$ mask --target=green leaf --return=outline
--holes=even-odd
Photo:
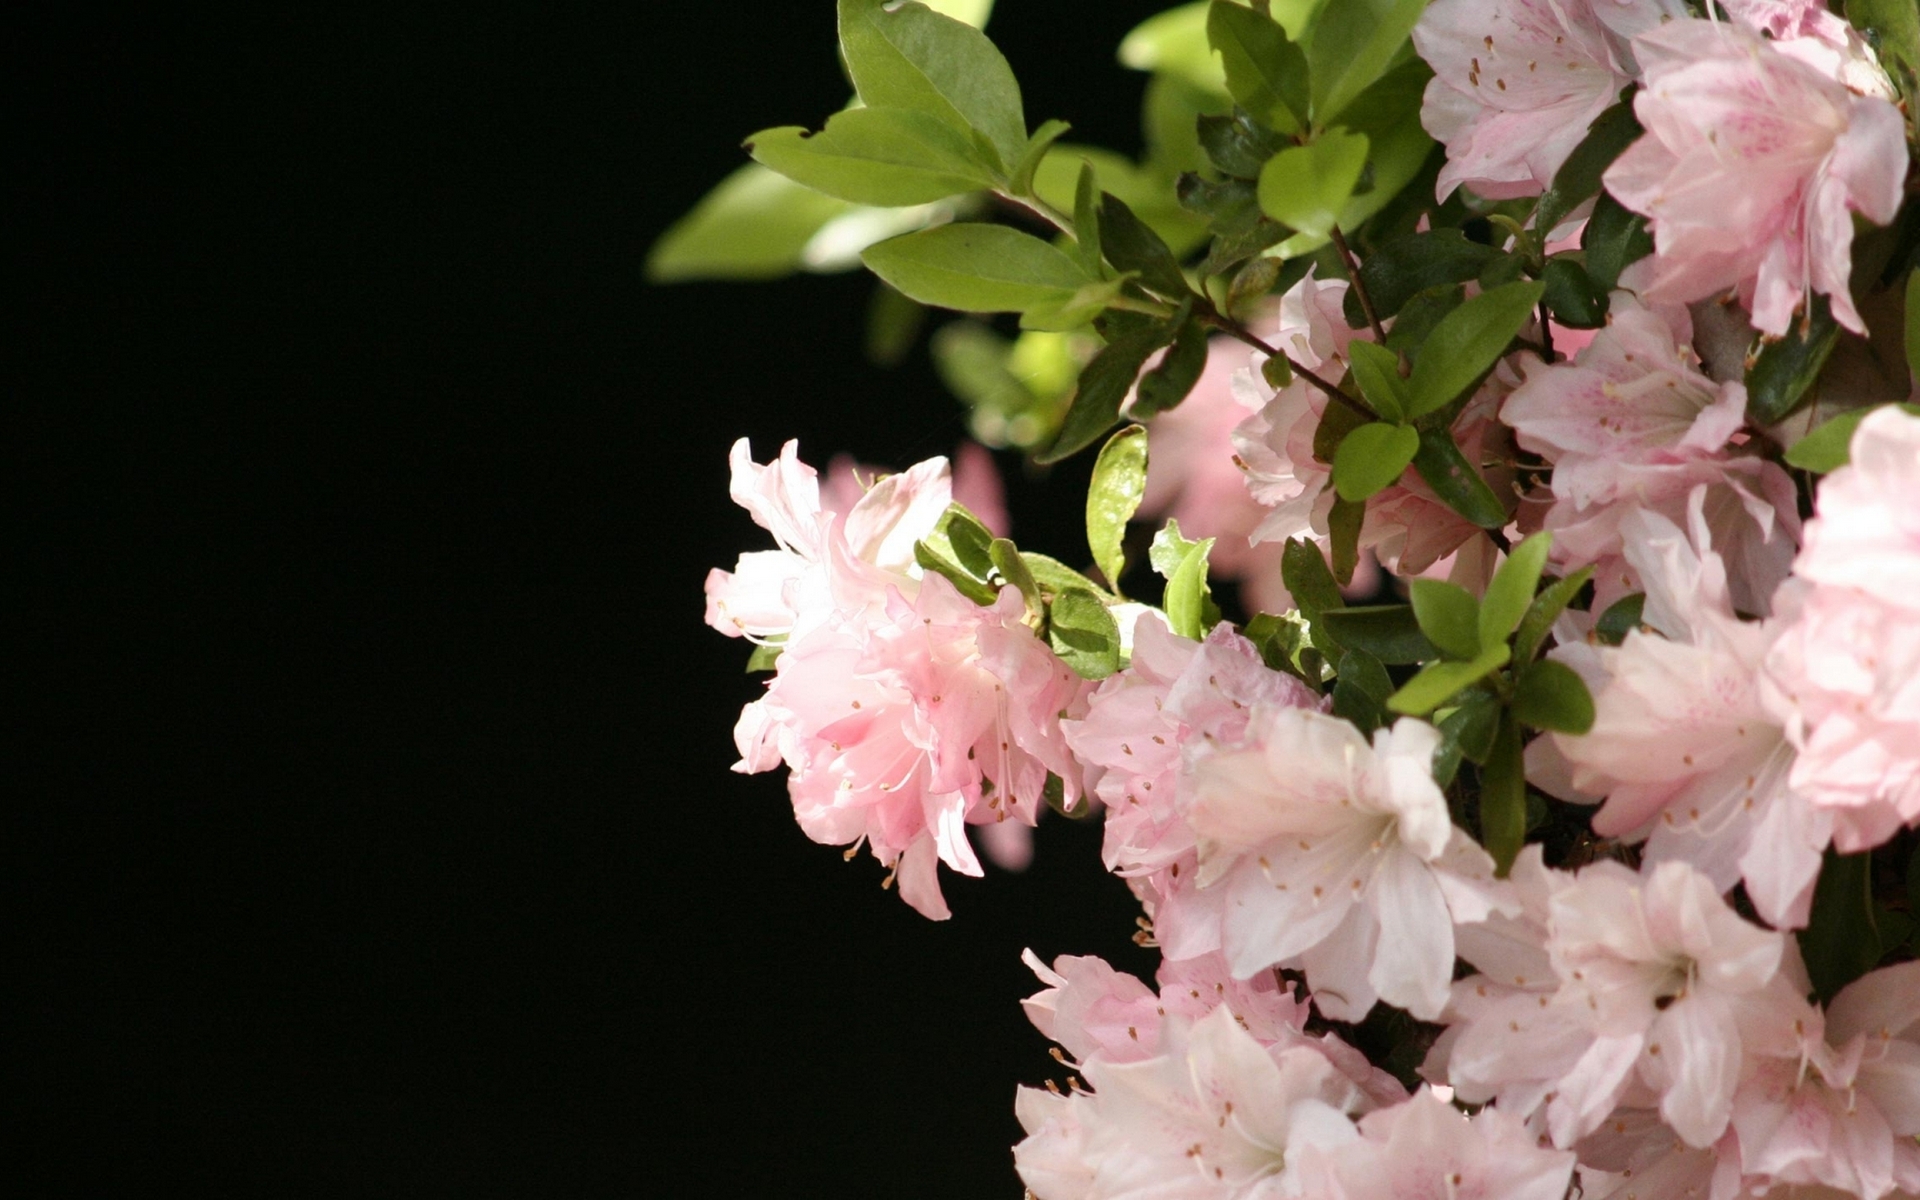
[[[1474,280],[1500,252],[1480,243],[1469,241],[1457,228],[1399,235],[1380,244],[1360,264],[1360,278],[1382,319],[1396,315],[1414,296],[1434,288]],[[1349,289],[1347,300],[1348,324],[1356,329],[1365,322],[1356,291]]]
[[[839,0],[839,37],[844,58],[862,101],[869,107],[902,108],[925,113],[962,132],[978,132],[999,154],[998,168],[1017,161],[1028,140],[1018,83],[1005,59],[984,34],[964,23],[938,14],[919,3],[905,3],[889,12],[883,0]]]
[[[1410,426],[1371,422],[1354,429],[1341,442],[1332,462],[1332,480],[1339,497],[1350,502],[1361,502],[1394,483],[1412,461],[1421,444],[1418,432]]]
[[[1096,319],[1122,295],[1131,276],[1086,283],[1070,295],[1058,300],[1043,301],[1028,308],[1020,314],[1019,326],[1024,330],[1047,332],[1068,332],[1082,329]]]
[[[1301,232],[1324,239],[1338,222],[1360,179],[1367,160],[1369,141],[1365,135],[1336,130],[1321,135],[1315,142],[1281,151],[1264,165],[1259,176],[1259,200],[1262,209],[1274,219]]]
[[[996,600],[997,592],[993,586],[977,578],[931,545],[925,538],[914,546],[915,560],[923,569],[948,579],[960,593],[977,604],[990,605]]]
[[[1318,620],[1341,646],[1362,649],[1385,664],[1402,665],[1438,658],[1441,653],[1420,630],[1412,609],[1407,605],[1348,607],[1323,610]]]
[[[1762,426],[1779,423],[1800,407],[1836,344],[1839,330],[1826,296],[1815,293],[1805,320],[1795,321],[1785,336],[1777,339],[1759,338],[1749,353],[1745,381],[1748,396],[1747,413],[1750,421]]]
[[[1023,560],[1015,544],[1010,539],[994,538],[989,545],[989,556],[995,570],[1007,584],[1016,588],[1025,600],[1028,613],[1037,619],[1045,613],[1045,601],[1037,582]]]
[[[942,514],[932,530],[922,540],[932,551],[963,569],[975,580],[985,582],[989,577],[993,566],[990,549],[994,536],[979,519],[961,504],[954,502]]]
[[[1610,307],[1609,295],[1590,278],[1582,264],[1569,255],[1558,255],[1547,260],[1541,277],[1544,287],[1542,301],[1561,325],[1576,329],[1595,329],[1603,325]]]
[[[1179,334],[1160,362],[1140,378],[1131,414],[1137,419],[1147,419],[1178,407],[1197,383],[1208,361],[1208,340],[1205,328],[1196,320],[1188,320],[1180,328]]]
[[[1448,428],[1435,427],[1419,430],[1419,447],[1412,464],[1435,494],[1455,512],[1482,529],[1499,529],[1509,521],[1507,509],[1460,449]]]
[[[1150,548],[1150,560],[1155,570],[1167,580],[1162,606],[1167,615],[1170,630],[1180,636],[1197,639],[1204,637],[1208,629],[1219,620],[1219,612],[1212,599],[1207,580],[1209,554],[1214,539],[1189,540],[1181,536],[1177,521],[1170,521],[1154,538]]]
[[[752,673],[775,670],[777,662],[784,648],[781,644],[756,644],[745,667],[746,673]]]
[[[1209,5],[1205,0],[1200,0],[1156,14],[1131,30],[1120,43],[1118,57],[1122,64],[1133,69],[1174,75],[1195,86],[1225,97],[1226,87],[1219,60],[1212,51],[1207,36]]]
[[[870,270],[904,294],[925,304],[971,312],[1018,311],[1043,304],[1064,302],[1092,280],[1073,259],[1043,240],[1006,226],[976,223],[956,223],[903,235],[869,247],[860,257]]]
[[[1495,861],[1497,876],[1504,878],[1524,844],[1527,825],[1527,797],[1522,740],[1518,724],[1509,715],[1502,719],[1482,773],[1479,809],[1482,844]]]
[[[1358,540],[1364,522],[1366,509],[1365,501],[1350,501],[1337,495],[1328,516],[1330,557],[1335,578],[1344,586],[1351,583],[1359,560]]]
[[[1602,174],[1641,133],[1642,129],[1634,114],[1631,95],[1606,109],[1590,123],[1586,135],[1562,164],[1536,207],[1535,228],[1542,237],[1559,224],[1564,217],[1589,198],[1599,194]]]
[[[1100,246],[1107,260],[1118,270],[1138,272],[1141,284],[1147,289],[1170,299],[1178,300],[1190,294],[1190,289],[1174,255],[1164,241],[1136,216],[1122,200],[1110,193],[1101,196],[1099,224]]]
[[[1534,600],[1521,620],[1514,637],[1514,661],[1525,664],[1534,658],[1550,633],[1553,624],[1591,578],[1594,570],[1589,566],[1580,569],[1544,588]]]
[[[1137,510],[1144,493],[1149,453],[1147,430],[1143,425],[1128,425],[1108,440],[1097,458],[1086,496],[1086,537],[1095,563],[1115,590],[1124,567],[1122,545],[1127,525]]]
[[[1281,569],[1283,582],[1301,613],[1316,624],[1324,612],[1345,607],[1345,600],[1320,549],[1315,544],[1296,538],[1288,538],[1283,545]]]
[[[1197,122],[1197,138],[1209,162],[1224,174],[1247,180],[1256,179],[1264,163],[1275,154],[1293,144],[1292,140],[1280,137],[1254,119],[1243,109],[1237,107],[1228,115],[1202,115]]]
[[[1855,28],[1867,34],[1876,45],[1883,61],[1891,57],[1913,72],[1920,72],[1920,7],[1911,0],[1847,0],[1846,16]]]
[[[864,350],[869,361],[884,367],[898,366],[911,350],[924,326],[927,309],[917,302],[905,297],[882,282],[877,282],[869,299],[866,317]]]
[[[1508,662],[1510,653],[1506,644],[1502,643],[1480,653],[1470,661],[1432,661],[1389,698],[1388,707],[1397,712],[1414,716],[1424,716],[1459,692],[1483,679]]]
[[[1784,457],[1787,464],[1816,473],[1827,473],[1850,462],[1850,445],[1854,432],[1867,415],[1884,405],[1849,411],[1821,424],[1787,450]],[[1911,415],[1920,416],[1920,404],[1902,403],[1897,407]],[[1914,276],[1920,280],[1920,272]]]
[[[967,138],[933,117],[909,110],[866,107],[847,110],[833,115],[819,134],[794,126],[766,129],[753,135],[744,146],[756,161],[810,188],[856,203],[881,206],[915,205],[993,186],[992,172],[978,162]]]
[[[1399,423],[1405,419],[1407,399],[1405,382],[1398,373],[1398,357],[1389,349],[1375,343],[1354,339],[1348,348],[1352,376],[1358,383],[1364,398],[1377,415],[1387,422]]]
[[[1645,599],[1644,593],[1633,593],[1620,599],[1608,607],[1595,622],[1593,631],[1598,640],[1608,646],[1620,646],[1627,634],[1641,626]]]
[[[1082,159],[1075,188],[1074,205],[1074,253],[1082,268],[1089,276],[1098,277],[1103,271],[1100,236],[1099,209],[1101,193],[1098,187],[1096,173],[1091,163]]]
[[[1381,662],[1363,651],[1348,648],[1340,658],[1336,681],[1331,696],[1333,714],[1354,723],[1365,736],[1385,723],[1384,702],[1393,689],[1392,681]]]
[[[1386,72],[1405,46],[1427,0],[1327,0],[1313,29],[1308,57],[1312,75],[1312,119],[1316,128],[1326,128],[1365,90]]]
[[[1477,658],[1481,648],[1477,633],[1480,608],[1479,601],[1466,589],[1448,582],[1426,579],[1414,579],[1410,586],[1411,605],[1420,628],[1430,641],[1449,657],[1465,661]]]
[[[1517,627],[1533,601],[1552,541],[1552,533],[1543,531],[1529,536],[1515,547],[1495,572],[1481,601],[1478,631],[1480,648],[1486,649],[1505,642]]]
[[[1883,953],[1872,900],[1870,852],[1843,856],[1830,848],[1825,852],[1814,892],[1808,926],[1798,934],[1803,959],[1819,1000],[1826,1002],[1847,985],[1876,966]]]
[[[1485,688],[1474,688],[1465,693],[1456,707],[1436,723],[1442,739],[1434,754],[1433,771],[1436,782],[1444,789],[1450,786],[1463,758],[1483,765],[1491,750],[1503,710],[1498,698]]]
[[[1034,194],[1059,210],[1070,211],[1074,205],[1075,185],[1083,161],[1094,168],[1097,186],[1119,197],[1178,254],[1186,254],[1206,241],[1205,221],[1183,209],[1167,189],[1165,177],[1116,153],[1081,144],[1057,143],[1042,160],[1034,179]]]
[[[1572,734],[1584,734],[1590,730],[1595,716],[1593,700],[1585,682],[1572,669],[1555,660],[1543,659],[1526,666],[1519,674],[1510,705],[1513,718],[1533,728]]]
[[[1404,304],[1394,318],[1386,342],[1388,348],[1406,356],[1410,364],[1417,365],[1421,350],[1432,331],[1448,315],[1465,301],[1465,289],[1461,284],[1436,286],[1417,293]]]
[[[994,6],[994,0],[922,0],[934,11],[978,29],[984,29]]]
[[[823,225],[853,209],[853,205],[809,189],[757,164],[748,164],[733,172],[663,234],[649,252],[646,267],[647,279],[659,283],[698,279],[772,279],[801,269],[805,247]]]
[[[1134,384],[1147,357],[1165,343],[1170,331],[1158,325],[1124,335],[1100,350],[1081,372],[1072,403],[1054,443],[1035,459],[1043,464],[1060,461],[1100,439],[1118,421],[1121,402]]]
[[[1237,271],[1229,284],[1226,305],[1227,312],[1240,311],[1250,302],[1272,293],[1280,277],[1283,265],[1280,260],[1271,257],[1257,256],[1247,260],[1244,267]]]
[[[1413,404],[1409,413],[1416,418],[1443,408],[1467,390],[1498,362],[1513,338],[1528,321],[1543,289],[1540,283],[1513,283],[1487,291],[1463,303],[1440,322],[1429,336],[1409,382]]]
[[[1049,645],[1068,667],[1084,679],[1099,680],[1114,674],[1120,667],[1120,632],[1116,619],[1098,595],[1086,589],[1070,588],[1056,594],[1048,610],[1047,632]]]
[[[1300,48],[1289,40],[1283,28],[1264,14],[1225,0],[1215,0],[1208,11],[1206,30],[1209,43],[1221,56],[1228,90],[1235,100],[1258,120],[1285,135],[1294,136],[1304,131],[1310,99],[1307,58]]]
[[[1627,266],[1652,252],[1653,242],[1643,217],[1626,209],[1608,193],[1602,191],[1582,235],[1581,246],[1586,251],[1586,271],[1598,288],[1610,291],[1617,285],[1620,274]]]
[[[1090,591],[1098,595],[1107,595],[1100,586],[1082,573],[1051,557],[1033,552],[1022,552],[1021,558],[1030,573],[1040,585],[1044,594],[1057,594],[1066,590],[1079,589]]]
[[[1009,176],[1006,188],[1009,195],[1027,197],[1032,194],[1034,176],[1040,163],[1055,141],[1072,128],[1067,122],[1055,119],[1044,123],[1031,137]]]

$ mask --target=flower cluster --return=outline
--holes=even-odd
[[[1152,986],[1093,957],[1027,958],[1044,986],[1026,1008],[1073,1075],[1019,1092],[1018,1172],[1039,1200],[1282,1197],[1752,1197],[1920,1195],[1920,405],[1920,294],[1909,154],[1920,26],[1896,4],[1810,0],[1387,0],[1187,5],[1135,31],[1126,58],[1168,76],[1153,104],[1192,93],[1197,144],[1136,166],[1026,130],[1009,69],[980,32],[921,5],[841,0],[842,49],[863,102],[812,136],[770,129],[753,146],[766,168],[851,203],[898,207],[988,192],[1057,226],[1057,245],[1005,224],[937,219],[867,249],[865,264],[910,299],[972,313],[1020,312],[1018,344],[974,322],[944,341],[967,399],[1045,431],[1018,442],[1048,463],[1105,440],[1091,474],[1082,566],[1019,548],[981,518],[998,503],[956,504],[945,460],[822,489],[791,443],[766,466],[734,447],[733,496],[777,542],[708,578],[708,623],[756,642],[771,679],[739,719],[740,771],[786,766],[796,817],[816,841],[869,846],[915,909],[947,917],[935,865],[981,874],[966,826],[1029,828],[1050,808],[1104,819],[1103,864],[1131,887],[1160,963]],[[1041,350],[1070,365],[1064,391],[1034,383]],[[1169,516],[1144,556],[1127,523]],[[1240,621],[1208,574],[1242,582]]]

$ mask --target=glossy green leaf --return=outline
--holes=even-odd
[[[971,312],[1019,311],[1033,306],[1067,300],[1091,279],[1072,258],[1041,239],[1006,226],[977,223],[956,223],[904,235],[869,247],[860,257],[870,270],[904,294],[925,304]]]
[[[1544,236],[1570,212],[1600,192],[1603,173],[1642,132],[1630,96],[1610,106],[1591,122],[1585,136],[1560,167],[1536,208],[1535,229]]]
[[[1363,397],[1376,414],[1388,422],[1399,423],[1405,419],[1407,403],[1406,383],[1398,373],[1398,356],[1389,349],[1375,343],[1354,339],[1348,348],[1352,379],[1358,383]]]
[[[1084,574],[1049,556],[1033,552],[1021,552],[1021,558],[1030,573],[1040,585],[1044,594],[1055,594],[1076,588],[1089,591],[1104,596],[1109,596],[1098,584]]]
[[[1128,391],[1132,389],[1147,358],[1166,341],[1169,332],[1163,328],[1151,327],[1123,336],[1101,349],[1080,373],[1073,400],[1054,443],[1036,459],[1042,463],[1056,462],[1078,452],[1103,437],[1119,419],[1119,409]]]
[[[952,583],[961,594],[980,605],[991,605],[997,597],[997,590],[990,584],[975,576],[929,543],[925,538],[914,546],[915,561],[926,571],[940,575]]]
[[[1359,561],[1358,538],[1364,523],[1366,508],[1364,501],[1351,501],[1337,495],[1328,516],[1330,559],[1335,577],[1343,587],[1351,583]]]
[[[1382,319],[1396,315],[1415,295],[1433,288],[1474,280],[1499,252],[1464,237],[1457,229],[1446,228],[1400,235],[1377,246],[1361,261],[1360,278]],[[1347,298],[1348,325],[1358,328],[1365,320],[1356,295],[1350,288]]]
[[[1082,160],[1080,166],[1075,188],[1073,210],[1074,226],[1074,253],[1083,270],[1091,276],[1097,277],[1103,273],[1103,262],[1100,239],[1099,208],[1101,193],[1098,187],[1096,173],[1091,163]]]
[[[1200,0],[1159,13],[1132,29],[1120,43],[1118,57],[1122,64],[1133,69],[1174,75],[1197,87],[1226,96],[1226,85],[1219,58],[1213,52],[1207,37],[1208,2]]]
[[[1339,221],[1366,165],[1369,143],[1365,135],[1336,130],[1324,134],[1310,144],[1286,149],[1269,160],[1261,170],[1258,186],[1259,205],[1270,217],[1303,233],[1324,238]]]
[[[1420,446],[1419,433],[1410,426],[1372,422],[1353,429],[1341,442],[1332,461],[1332,482],[1339,496],[1350,502],[1361,502],[1394,483],[1411,463]]]
[[[1809,392],[1837,342],[1839,330],[1826,295],[1814,294],[1806,319],[1795,321],[1783,338],[1756,340],[1755,351],[1749,352],[1745,381],[1748,419],[1759,425],[1777,424],[1798,409],[1809,397]]]
[[[1389,698],[1388,705],[1393,711],[1414,716],[1424,716],[1464,689],[1478,682],[1507,663],[1510,653],[1506,644],[1501,643],[1483,652],[1470,661],[1432,661]]]
[[[1341,646],[1359,648],[1388,665],[1403,665],[1438,658],[1441,653],[1420,630],[1412,609],[1407,605],[1349,607],[1324,610],[1318,619]]]
[[[1034,177],[1040,163],[1055,142],[1072,128],[1067,122],[1055,119],[1046,121],[1032,136],[1009,175],[1006,187],[1009,194],[1016,196],[1032,195]]]
[[[928,114],[963,132],[976,131],[997,151],[1003,169],[1018,161],[1028,139],[1018,83],[1005,59],[984,34],[964,23],[939,14],[916,2],[887,9],[884,0],[839,0],[839,34],[842,53],[861,99],[869,107],[904,108]]]
[[[1147,429],[1140,425],[1128,425],[1109,439],[1098,455],[1088,487],[1086,506],[1086,530],[1088,544],[1096,564],[1115,591],[1124,566],[1122,547],[1127,525],[1137,510],[1144,494],[1149,452]]]
[[[1604,325],[1610,306],[1609,295],[1593,281],[1582,264],[1570,255],[1560,255],[1547,260],[1541,278],[1544,288],[1542,300],[1559,324],[1572,329],[1595,329]]]
[[[1316,128],[1326,129],[1365,90],[1386,72],[1402,51],[1428,0],[1327,0],[1313,28],[1308,57],[1312,75],[1312,121]]]
[[[1522,739],[1518,724],[1509,716],[1501,721],[1491,750],[1482,771],[1479,804],[1481,843],[1495,861],[1497,875],[1504,878],[1524,844],[1527,825],[1527,794]]]
[[[957,502],[953,502],[942,514],[931,531],[922,540],[932,549],[983,582],[988,579],[993,566],[990,551],[994,536],[972,512]]]
[[[831,220],[854,209],[852,204],[811,190],[755,163],[737,169],[703,198],[694,209],[670,227],[650,249],[646,264],[647,278],[657,283],[699,279],[772,279],[800,270],[806,245]]]
[[[1481,648],[1478,636],[1479,602],[1468,590],[1449,582],[1427,579],[1414,579],[1410,585],[1411,605],[1420,628],[1430,641],[1449,657],[1465,661],[1477,658]]]
[[[1073,293],[1056,300],[1043,301],[1029,307],[1020,314],[1020,329],[1045,332],[1068,332],[1081,329],[1094,321],[1124,293],[1129,277],[1094,281],[1083,285]]]
[[[1544,531],[1531,535],[1516,545],[1494,573],[1480,602],[1478,636],[1482,649],[1505,643],[1515,630],[1533,602],[1552,542],[1552,534]]]
[[[1226,0],[1215,0],[1208,11],[1206,31],[1209,43],[1221,56],[1228,91],[1240,106],[1269,127],[1289,136],[1300,134],[1305,127],[1310,99],[1307,59],[1303,51],[1288,38],[1283,28],[1266,15]]]
[[[1203,244],[1207,235],[1204,220],[1183,210],[1168,188],[1164,177],[1116,153],[1081,144],[1056,143],[1035,172],[1033,194],[1063,212],[1073,211],[1076,183],[1083,163],[1092,165],[1098,188],[1118,196],[1180,256]]]
[[[1871,854],[1842,855],[1830,848],[1825,853],[1815,887],[1808,926],[1798,933],[1801,953],[1818,999],[1830,1001],[1842,988],[1876,966],[1883,953],[1872,897]]]
[[[1345,600],[1322,552],[1314,543],[1297,538],[1289,538],[1283,545],[1281,566],[1283,582],[1300,612],[1316,623],[1324,612],[1345,607]]]
[[[932,116],[910,110],[864,107],[836,113],[817,134],[796,126],[767,129],[753,135],[744,146],[757,162],[808,187],[855,203],[883,206],[915,205],[993,186],[992,172],[978,162],[968,138]]]
[[[994,0],[922,0],[930,9],[978,29],[984,29],[994,6]]]
[[[1049,645],[1068,667],[1083,678],[1091,680],[1104,679],[1119,670],[1121,658],[1120,633],[1117,622],[1105,603],[1092,591],[1074,588],[1056,593],[1048,609],[1047,635]]]
[[[1490,690],[1476,688],[1458,698],[1459,704],[1439,723],[1443,736],[1456,739],[1464,758],[1478,765],[1484,765],[1492,752],[1499,727],[1502,708],[1499,698]]]
[[[1236,108],[1229,114],[1200,116],[1197,122],[1197,139],[1209,162],[1224,174],[1248,180],[1256,179],[1266,160],[1294,143],[1261,124],[1243,109]]]
[[[1010,539],[996,538],[990,542],[989,555],[995,571],[1006,584],[1017,589],[1025,600],[1029,616],[1039,618],[1045,612],[1045,601],[1037,581],[1022,559],[1016,545]]]
[[[1204,371],[1208,358],[1208,339],[1206,330],[1198,321],[1189,320],[1181,325],[1179,333],[1159,363],[1140,378],[1131,415],[1144,420],[1176,408],[1190,393]]]
[[[775,670],[779,658],[785,648],[778,644],[756,644],[745,667],[747,674]]]
[[[1189,540],[1181,536],[1177,521],[1170,521],[1153,539],[1150,549],[1150,559],[1155,570],[1167,580],[1162,606],[1167,615],[1169,628],[1180,636],[1199,639],[1219,620],[1219,612],[1212,599],[1208,583],[1208,558],[1214,539]]]
[[[1645,599],[1644,593],[1633,593],[1613,603],[1595,620],[1593,633],[1603,645],[1619,646],[1628,634],[1641,626]]]
[[[1136,216],[1126,203],[1110,193],[1104,193],[1100,201],[1099,226],[1100,246],[1107,260],[1120,271],[1138,273],[1141,285],[1162,296],[1177,300],[1191,293],[1186,280],[1171,250],[1157,234]]]
[[[1845,14],[1854,27],[1868,34],[1877,46],[1883,63],[1890,58],[1903,65],[1911,72],[1920,73],[1920,7],[1911,0],[1848,0]]]
[[[1592,697],[1581,677],[1570,668],[1553,659],[1543,659],[1527,665],[1518,675],[1510,705],[1514,719],[1533,728],[1571,734],[1584,734],[1591,728],[1595,715]]]
[[[1652,252],[1653,244],[1645,218],[1624,208],[1609,194],[1602,191],[1582,234],[1581,246],[1586,251],[1586,272],[1599,288],[1610,291],[1617,285],[1620,274],[1627,266]]]
[[[1865,417],[1883,405],[1848,411],[1819,425],[1788,449],[1784,456],[1787,464],[1817,473],[1827,473],[1850,462],[1850,446],[1853,434]],[[1920,404],[1902,403],[1897,407],[1911,415],[1920,416]]]
[[[1352,723],[1365,735],[1370,735],[1385,722],[1384,700],[1393,690],[1392,680],[1379,660],[1361,650],[1347,649],[1340,658],[1335,685],[1331,694],[1332,712]]]
[[[1441,426],[1419,430],[1419,447],[1412,462],[1421,477],[1443,502],[1465,519],[1482,528],[1499,529],[1509,521],[1508,510],[1456,443],[1450,430]]]
[[[1400,308],[1388,333],[1386,344],[1388,348],[1406,356],[1410,364],[1416,365],[1427,338],[1442,320],[1465,301],[1465,288],[1460,284],[1436,285],[1417,293]]]
[[[1442,409],[1466,391],[1497,363],[1516,334],[1527,323],[1543,289],[1540,283],[1513,283],[1487,291],[1463,303],[1436,326],[1429,336],[1409,381],[1413,416],[1418,417]]]
[[[1302,652],[1311,655],[1317,654],[1310,648],[1307,624],[1298,613],[1277,614],[1259,613],[1247,622],[1241,633],[1259,650],[1265,664],[1271,669],[1285,671],[1301,679],[1316,691],[1320,690],[1322,680],[1318,671],[1312,671],[1299,659]]]
[[[1514,661],[1525,664],[1533,659],[1551,632],[1553,624],[1591,578],[1594,570],[1590,567],[1583,567],[1541,590],[1522,618],[1514,636]]]

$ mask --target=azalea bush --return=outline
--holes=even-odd
[[[1148,73],[1143,158],[1073,142],[1065,120],[1030,121],[1013,70],[982,31],[988,3],[839,0],[839,47],[855,96],[843,110],[753,134],[746,164],[658,243],[656,278],[753,277],[863,266],[878,278],[869,334],[880,358],[897,357],[937,310],[929,348],[980,441],[1045,464],[1090,456],[1085,545],[1016,545],[984,450],[887,471],[733,447],[731,495],[773,539],[707,579],[707,619],[767,677],[735,728],[742,772],[786,770],[795,816],[811,839],[874,857],[901,899],[933,920],[951,915],[940,878],[1031,853],[1024,833],[1043,817],[1104,822],[1103,862],[1140,900],[1140,940],[1163,956],[1151,983],[1084,956],[1030,961],[1041,985],[1025,1006],[1064,1064],[1052,1084],[1018,1091],[1020,1176],[1041,1200],[1112,1196],[1631,1197],[1920,1194],[1920,962],[1915,962],[1920,776],[1919,206],[1910,167],[1920,23],[1913,0],[1214,0],[1171,8],[1124,38],[1120,61]]]

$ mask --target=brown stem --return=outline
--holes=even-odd
[[[1335,400],[1369,421],[1378,420],[1377,414],[1354,399],[1334,384],[1285,355],[1277,348],[1268,344],[1238,324],[1215,313],[1202,315],[1201,320],[1206,324],[1272,357],[1284,358],[1293,373],[1305,379]]]

